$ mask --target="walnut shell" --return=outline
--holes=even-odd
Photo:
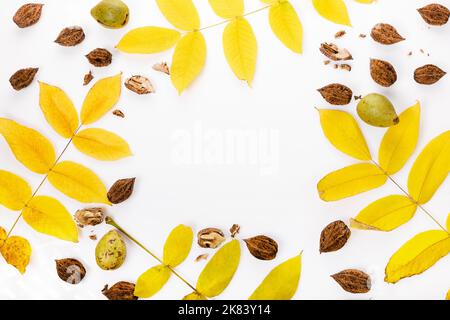
[[[414,73],[414,78],[417,83],[427,85],[431,85],[439,81],[442,77],[446,75],[446,72],[436,66],[431,64],[428,64],[423,66],[416,69]]]
[[[276,241],[268,237],[263,235],[258,236],[247,239],[244,240],[251,254],[258,259],[263,260],[272,260],[276,257],[278,250],[278,245]]]
[[[86,275],[86,271],[82,263],[75,259],[69,258],[65,258],[67,259],[56,260],[56,267],[57,273],[60,279],[68,283],[73,284],[77,284],[81,282]]]
[[[346,105],[350,103],[352,99],[353,93],[351,89],[344,85],[336,83],[334,83],[318,89],[319,92],[325,100],[329,103],[333,105]]]
[[[370,291],[371,287],[371,281],[370,276],[363,272],[359,270],[353,269],[347,269],[335,274],[330,276],[345,290],[345,291],[356,294],[366,293]]]
[[[419,9],[418,10],[419,13],[425,22],[430,25],[436,26],[440,26],[444,25],[448,22],[450,15],[450,10],[446,7],[440,4],[433,3]]]
[[[127,200],[132,194],[134,190],[134,186],[136,178],[129,178],[127,179],[123,179],[116,181],[113,185],[109,190],[107,194],[107,196],[110,202],[114,204],[118,204]]]
[[[35,77],[39,69],[40,68],[24,68],[26,69],[21,69],[16,72],[11,76],[9,80],[11,85],[14,89],[18,91],[23,89],[27,87],[31,84]]]
[[[112,62],[112,55],[108,50],[100,48],[97,48],[86,55],[86,57],[91,64],[97,67],[105,67],[111,64]]]
[[[397,74],[395,68],[389,62],[381,60],[375,59],[371,59],[370,68],[371,75],[373,80],[380,85],[384,87],[389,87],[393,85],[397,80]]]
[[[384,23],[379,23],[374,26],[371,32],[371,37],[377,42],[386,45],[390,45],[395,44],[404,40],[405,40],[392,25]]]
[[[42,12],[43,4],[34,3],[30,3],[22,6],[18,9],[13,18],[13,20],[19,28],[24,28],[29,27],[37,23],[40,19]]]
[[[138,300],[138,297],[134,296],[135,284],[129,282],[121,281],[112,286],[110,289],[107,284],[103,289],[102,292],[109,300]]]
[[[225,240],[225,238],[224,234],[220,229],[214,228],[207,228],[199,231],[197,235],[198,239],[198,244],[200,247],[207,248],[216,248],[222,244]]]
[[[351,232],[347,225],[342,221],[335,221],[326,226],[321,233],[320,240],[320,253],[334,252],[342,248],[347,242],[351,234]]]

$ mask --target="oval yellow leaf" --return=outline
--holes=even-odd
[[[418,157],[411,170],[409,176],[408,184],[409,194],[417,201],[422,204],[428,202],[446,178],[450,169],[450,131],[446,131],[431,141],[424,149]]]
[[[225,19],[230,19],[244,14],[244,1],[242,0],[209,0],[209,3],[212,8],[217,15]]]
[[[17,160],[30,170],[36,173],[43,174],[48,172],[54,164],[56,159],[53,145],[50,141],[36,130],[23,126],[12,120],[0,118],[0,134],[2,134],[10,147]]]
[[[81,112],[81,120],[82,124],[91,124],[97,121],[109,111],[119,100],[121,92],[121,73],[115,76],[102,79],[95,83],[88,93],[84,101]]]
[[[257,52],[257,41],[251,25],[243,18],[237,18],[229,23],[225,28],[223,35],[223,43],[224,53],[228,63],[234,73],[238,79],[247,81],[250,86],[253,80],[256,66]]]
[[[313,4],[316,10],[321,16],[330,21],[334,23],[344,25],[351,26],[351,24],[346,5],[343,0],[313,0]]]
[[[199,277],[197,283],[197,288],[198,292],[205,296],[210,298],[218,295],[224,291],[232,279],[236,271],[240,261],[240,243],[236,240],[232,240],[220,248],[204,268]]]
[[[198,13],[194,5],[192,0],[156,0],[158,6],[160,10],[167,20],[174,26],[182,30],[189,31],[199,29],[200,25],[200,21]]]
[[[180,94],[195,80],[202,70],[205,64],[206,58],[206,42],[201,32],[190,32],[183,37],[176,46],[173,57],[171,68],[171,81]]]
[[[385,270],[385,281],[391,283],[395,283],[401,279],[419,274],[425,271],[435,264],[438,260],[447,255],[450,251],[450,234],[444,231],[436,230],[432,230],[418,234],[402,246],[391,258]]]
[[[249,300],[290,300],[296,292],[299,284],[301,272],[301,254],[280,264],[271,271],[249,298]]]
[[[22,209],[32,196],[32,191],[28,183],[20,177],[7,171],[0,170],[0,204],[6,207],[11,210],[18,211]]]
[[[158,265],[148,270],[141,275],[137,280],[135,288],[134,295],[140,298],[149,298],[161,290],[163,286],[167,283],[171,275],[171,271],[167,267],[162,265]]]
[[[49,174],[48,177],[50,183],[57,189],[69,197],[74,199],[83,203],[99,203],[110,204],[110,203],[107,197],[107,189],[103,183],[93,171],[79,164],[69,161],[65,161],[57,164]]]
[[[371,160],[371,155],[365,139],[358,124],[352,115],[343,111],[327,109],[319,109],[321,125],[324,133],[328,140],[340,151],[350,156],[359,160],[364,160],[366,161]]]
[[[362,193],[379,187],[386,183],[388,177],[377,166],[367,163],[358,164],[349,166],[331,173],[326,176],[319,182],[317,186],[320,198],[325,201],[336,201]]]
[[[7,234],[5,230],[0,227],[0,251],[6,262],[11,265],[15,267],[20,273],[24,274],[29,263],[32,251],[30,243],[24,238],[17,236],[11,236],[7,238]]]
[[[191,301],[200,300],[206,300],[208,299],[204,296],[196,292],[194,292],[192,293],[187,295],[181,300],[193,300]]]
[[[302,53],[302,49],[303,29],[301,23],[295,10],[291,4],[287,1],[272,6],[269,11],[269,20],[271,28],[274,33],[283,44],[288,48],[294,52],[298,53]]]
[[[22,213],[23,219],[36,231],[67,241],[78,242],[78,231],[75,223],[72,217],[65,207],[57,200],[53,198],[44,196],[37,196],[32,199],[23,210]]]
[[[47,121],[58,134],[65,138],[71,138],[78,128],[79,124],[78,114],[71,100],[63,90],[57,87],[46,84],[47,83],[40,82],[40,107]]]
[[[132,155],[131,151],[127,142],[116,134],[103,129],[93,128],[88,128],[76,134],[73,139],[73,142],[76,148],[83,153],[98,160],[108,161],[112,161],[121,159]]]
[[[379,165],[389,174],[394,174],[401,170],[414,151],[416,147],[419,135],[420,117],[420,102],[409,108],[399,115],[400,121],[398,125],[393,126],[388,129],[381,143],[379,154]]]
[[[169,49],[175,46],[180,37],[180,33],[177,31],[172,29],[148,26],[150,27],[143,27],[134,29],[128,32],[120,41],[117,45],[116,48],[123,52],[130,53],[149,54],[161,52]]]
[[[163,260],[164,264],[175,267],[181,264],[188,256],[192,246],[193,238],[193,232],[191,228],[183,225],[180,225],[172,230],[165,243],[163,256]]]
[[[402,225],[411,219],[414,215],[417,209],[417,205],[411,201],[408,197],[400,195],[391,195],[378,200],[368,206],[359,213],[352,223],[352,227],[360,229],[365,229],[383,231],[390,231]]]

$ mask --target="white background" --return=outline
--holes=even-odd
[[[314,10],[310,1],[293,1],[304,26],[304,55],[297,55],[284,48],[272,34],[265,10],[248,17],[257,35],[259,51],[256,75],[252,88],[236,79],[226,64],[221,47],[222,26],[204,31],[208,47],[207,64],[202,74],[186,92],[179,96],[167,76],[151,70],[153,63],[171,59],[171,52],[145,56],[123,54],[113,48],[127,30],[144,25],[169,26],[153,1],[127,0],[131,13],[130,23],[122,30],[105,30],[91,18],[89,12],[97,0],[46,0],[41,21],[29,29],[19,29],[12,21],[13,14],[25,1],[0,0],[1,69],[0,74],[0,114],[37,129],[49,137],[60,152],[65,142],[52,131],[39,110],[37,81],[21,92],[14,92],[7,82],[11,74],[22,67],[40,67],[37,79],[63,88],[79,108],[89,87],[82,87],[83,74],[92,69],[96,79],[122,71],[125,78],[138,73],[152,79],[157,91],[155,95],[139,96],[125,89],[118,106],[127,114],[125,120],[108,115],[96,125],[117,132],[130,143],[135,157],[112,163],[99,162],[81,154],[71,146],[63,158],[81,162],[95,170],[108,186],[120,178],[137,176],[136,191],[130,201],[107,210],[120,224],[160,256],[165,238],[173,227],[181,223],[192,226],[194,230],[214,226],[227,230],[234,222],[242,225],[241,239],[263,233],[277,240],[280,248],[277,259],[270,262],[257,261],[243,248],[240,266],[233,280],[219,299],[246,299],[275,265],[303,251],[302,277],[296,299],[442,299],[450,286],[450,257],[444,258],[424,274],[389,285],[383,282],[384,268],[390,256],[406,241],[417,233],[437,226],[420,211],[408,224],[391,233],[374,233],[354,230],[348,244],[339,252],[319,255],[319,233],[329,223],[338,219],[346,221],[370,202],[399,191],[390,183],[377,190],[339,202],[323,203],[317,195],[316,184],[326,173],[355,162],[335,149],[323,137],[315,107],[329,107],[315,90],[334,81],[351,86],[355,94],[366,94],[374,91],[389,95],[399,112],[420,100],[423,106],[420,140],[414,158],[430,139],[449,128],[450,96],[448,76],[432,87],[418,86],[411,77],[415,68],[431,62],[449,71],[450,26],[429,29],[415,10],[430,1],[382,0],[372,6],[347,1],[354,28],[345,28],[347,36],[335,42],[349,49],[355,58],[350,73],[322,65],[324,59],[318,49],[321,42],[334,41],[333,35],[342,28],[321,18]],[[0,265],[0,298],[104,299],[100,292],[104,285],[122,280],[135,281],[140,274],[157,262],[129,241],[127,262],[117,271],[102,271],[95,264],[94,251],[96,243],[88,238],[90,229],[80,230],[79,244],[67,243],[36,233],[22,221],[13,233],[29,239],[33,247],[31,262],[24,276],[2,261]],[[278,133],[273,155],[278,161],[278,171],[264,174],[259,165],[207,163],[179,165],[172,157],[176,144],[173,136],[181,130],[192,135],[194,143],[202,143],[202,138],[193,136],[196,126],[201,126],[204,134],[224,134],[227,130]],[[345,292],[328,276],[347,268],[360,268],[373,277],[373,289],[369,294],[356,296]],[[54,258],[77,257],[88,268],[85,280],[76,286],[64,283],[55,275]],[[370,79],[368,66],[370,57],[388,60],[397,68],[399,81],[389,89],[380,88]],[[378,22],[392,23],[407,40],[395,46],[381,46],[368,38],[360,40],[359,33],[367,33]],[[2,138],[0,168],[19,174],[35,187],[42,177],[28,171],[15,160]],[[447,180],[426,207],[444,224],[450,208],[450,184]],[[82,44],[73,48],[62,48],[53,42],[61,29],[73,25],[83,26],[87,36]],[[206,262],[193,262],[196,256],[207,251],[194,245],[190,255],[178,271],[191,282],[195,282]],[[98,46],[113,51],[114,63],[107,68],[92,68],[83,56]],[[154,299],[178,299],[191,292],[182,282],[173,277]],[[203,27],[220,21],[204,0],[196,0]],[[385,130],[361,124],[374,155]],[[57,196],[72,213],[83,206],[65,197],[46,184],[39,194]],[[8,229],[18,214],[3,208],[0,212],[0,225]],[[405,187],[412,160],[395,178]],[[258,0],[245,0],[247,12],[263,6]],[[103,224],[92,231],[100,237],[110,228]],[[201,151],[207,152],[218,145],[203,145]],[[354,113],[355,103],[342,108]],[[420,53],[420,48],[430,55]]]

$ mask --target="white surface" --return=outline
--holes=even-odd
[[[60,151],[65,142],[48,126],[38,108],[38,86],[36,81],[28,88],[18,93],[9,88],[8,78],[17,69],[32,66],[41,67],[36,79],[62,87],[79,107],[88,89],[82,86],[82,77],[91,67],[83,56],[95,47],[104,47],[114,52],[114,62],[109,68],[92,69],[96,79],[122,71],[125,77],[135,74],[149,75],[156,87],[156,95],[138,96],[125,89],[118,107],[126,113],[125,120],[108,115],[96,125],[115,131],[128,140],[136,156],[126,160],[112,163],[98,162],[83,155],[71,146],[64,158],[80,162],[93,168],[109,186],[118,178],[137,176],[136,191],[130,201],[107,210],[120,224],[157,254],[161,254],[165,238],[171,229],[179,223],[190,225],[194,230],[214,226],[227,230],[235,222],[242,226],[241,238],[262,234],[270,235],[279,242],[280,250],[277,259],[271,262],[257,261],[243,248],[240,266],[232,282],[219,299],[246,299],[274,265],[303,251],[303,266],[301,282],[294,299],[442,299],[450,286],[449,272],[450,258],[446,257],[424,274],[389,285],[383,282],[384,268],[391,254],[415,233],[436,227],[421,211],[406,225],[391,233],[373,233],[354,230],[348,245],[336,253],[318,255],[319,235],[324,226],[338,218],[346,221],[374,199],[399,191],[390,183],[377,190],[350,199],[332,203],[321,202],[316,191],[316,182],[328,172],[353,163],[351,159],[331,147],[321,132],[316,107],[328,107],[315,89],[333,82],[348,84],[357,95],[375,91],[387,94],[400,112],[419,100],[423,103],[420,142],[413,159],[429,140],[449,128],[449,77],[430,87],[419,87],[412,79],[413,69],[426,63],[433,63],[449,71],[450,25],[440,28],[428,28],[415,10],[431,1],[383,0],[369,6],[347,1],[354,27],[345,29],[349,34],[336,42],[351,51],[355,59],[350,73],[325,66],[318,48],[321,42],[334,40],[333,36],[341,27],[328,22],[315,13],[310,1],[292,0],[304,26],[304,55],[296,55],[284,48],[272,34],[267,19],[267,11],[248,16],[258,38],[259,52],[256,76],[251,89],[234,78],[225,61],[221,47],[221,26],[204,32],[208,46],[207,64],[202,74],[180,98],[167,77],[150,69],[154,63],[170,59],[171,52],[145,56],[126,55],[114,50],[114,46],[127,30],[144,25],[168,26],[153,1],[127,0],[131,13],[130,23],[122,30],[108,30],[101,27],[88,14],[96,0],[46,0],[41,22],[31,28],[20,30],[10,20],[23,1],[0,0],[0,36],[2,40],[0,82],[0,114],[42,131]],[[129,242],[129,254],[123,267],[113,272],[102,271],[96,266],[94,256],[95,242],[89,239],[89,229],[80,230],[80,244],[67,243],[36,233],[22,221],[13,233],[29,238],[33,248],[32,260],[24,277],[4,262],[0,263],[0,298],[102,299],[100,292],[104,285],[121,280],[133,281],[156,261]],[[231,158],[235,148],[221,144],[220,139],[230,133],[241,133],[247,131],[260,136],[252,146],[260,151],[255,161],[220,163],[220,149]],[[345,292],[328,276],[345,268],[360,268],[371,274],[374,284],[371,293],[357,296]],[[66,284],[57,278],[53,259],[77,257],[87,266],[87,278],[77,286]],[[369,77],[368,66],[370,57],[386,59],[394,63],[399,75],[399,81],[389,89],[378,87]],[[370,40],[357,38],[360,33],[369,33],[372,26],[379,22],[393,23],[407,40],[395,46],[381,46]],[[80,46],[65,49],[53,43],[60,29],[72,25],[81,25],[85,30],[87,38]],[[18,173],[36,187],[42,177],[26,170],[14,159],[5,142],[0,139],[1,168]],[[427,207],[443,224],[450,207],[450,184],[447,180]],[[178,271],[194,284],[205,262],[194,263],[195,257],[205,251],[194,245],[191,254]],[[178,299],[190,292],[178,278],[173,277],[154,299]],[[189,163],[178,163],[182,159],[174,157],[182,141],[193,140],[192,153],[204,155]],[[203,26],[220,21],[204,0],[196,0]],[[47,183],[40,193],[57,197],[73,212],[83,206],[60,194]],[[384,131],[361,124],[374,154]],[[9,229],[17,215],[3,208],[0,212],[0,225]],[[395,178],[405,186],[412,160]],[[262,6],[259,1],[246,0],[246,12]],[[94,230],[100,238],[108,228],[102,225]],[[429,57],[419,52],[421,48],[430,53]],[[354,104],[343,108],[354,112]]]

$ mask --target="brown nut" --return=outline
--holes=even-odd
[[[370,276],[363,272],[359,270],[353,269],[348,269],[340,272],[331,276],[345,291],[356,294],[366,293],[370,291],[371,287],[371,281]]]
[[[275,258],[277,254],[278,250],[278,245],[276,241],[268,237],[263,235],[258,236],[247,239],[244,240],[251,254],[256,258],[262,260],[271,260]]]
[[[350,103],[352,99],[353,93],[351,89],[344,85],[336,83],[334,83],[318,89],[319,92],[325,100],[329,103],[333,105],[346,105]]]
[[[138,300],[138,297],[134,296],[135,284],[129,282],[121,281],[112,286],[110,289],[107,284],[103,289],[102,292],[109,300]]]
[[[417,10],[427,24],[435,26],[440,26],[444,25],[448,22],[450,15],[450,11],[448,8],[444,6],[439,4],[434,3],[426,6]]]
[[[57,273],[60,279],[68,283],[73,284],[77,284],[81,282],[86,275],[86,271],[83,265],[80,261],[70,258],[65,259],[56,260],[56,267]]]
[[[395,68],[389,62],[382,60],[375,59],[371,59],[370,67],[370,71],[372,79],[378,84],[384,87],[389,87],[393,85],[397,80],[397,74]]]
[[[371,37],[377,42],[386,45],[391,45],[405,40],[392,25],[384,23],[379,23],[374,26],[371,32]]]
[[[342,221],[335,221],[326,226],[321,233],[320,242],[320,253],[325,252],[331,252],[336,251],[342,248],[347,242],[351,234],[351,232],[347,225]]]
[[[427,85],[431,85],[439,81],[442,77],[446,75],[446,72],[436,66],[431,64],[428,64],[423,66],[416,69],[414,73],[414,78],[417,83]]]
[[[216,248],[222,244],[225,240],[225,238],[224,234],[220,229],[214,228],[205,228],[207,229],[200,230],[197,235],[198,239],[198,244],[200,247],[207,248]]]
[[[88,208],[79,210],[77,210],[74,216],[75,219],[79,226],[83,227],[88,225],[93,226],[97,225],[103,222],[104,218],[104,214],[105,212],[104,208],[96,207],[92,208]]]
[[[43,4],[34,3],[30,3],[22,6],[18,9],[13,18],[13,20],[19,28],[25,28],[33,25],[37,23],[40,19],[42,11],[43,5]]]

